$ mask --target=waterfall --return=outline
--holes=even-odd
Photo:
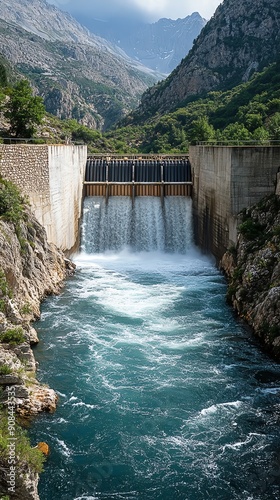
[[[105,251],[119,251],[127,247],[134,252],[145,251],[159,251],[185,254],[192,242],[192,222],[191,199],[186,197],[166,197],[163,204],[159,197],[137,197],[134,202],[128,197],[110,197],[106,205],[105,198],[97,197],[87,197],[84,201],[82,233],[82,250],[86,253],[101,253]]]

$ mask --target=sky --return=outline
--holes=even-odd
[[[201,16],[208,20],[213,14],[219,4],[222,3],[222,0],[47,0],[60,8],[69,12],[75,16],[84,17],[89,16],[89,17],[105,21],[114,17],[119,18],[133,18],[150,22],[154,22],[161,18],[165,17],[173,19],[183,18],[195,12],[199,12]]]

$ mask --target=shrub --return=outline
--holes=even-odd
[[[0,177],[0,216],[4,218],[5,220],[13,222],[17,226],[24,216],[24,199],[21,194],[17,187],[11,182],[4,179]]]
[[[24,210],[27,200],[21,194],[18,188],[11,182],[4,179],[0,177],[0,217],[9,222],[13,223],[15,230],[21,249],[24,250],[26,246],[26,240],[22,237],[21,221],[26,218],[25,210]]]
[[[21,327],[17,327],[15,328],[6,330],[6,331],[0,334],[0,342],[4,343],[8,343],[12,345],[17,345],[25,342],[26,340],[23,333],[23,329]]]
[[[24,465],[28,465],[34,472],[40,473],[43,469],[43,465],[45,458],[41,451],[37,448],[31,448],[30,441],[25,430],[23,430],[17,423],[15,426],[15,434],[16,452],[16,469],[20,470],[24,468]],[[8,420],[6,411],[0,411],[0,458],[6,460],[8,459],[9,447],[8,449],[10,435],[8,431]]]
[[[25,303],[20,309],[20,313],[21,315],[30,314],[32,313],[32,308],[30,304],[29,303]]]
[[[7,375],[11,373],[12,373],[13,370],[8,366],[8,365],[4,364],[0,366],[0,375]]]
[[[240,224],[238,228],[239,232],[249,240],[253,240],[261,236],[264,228],[262,227],[264,226],[257,222],[252,221],[254,220],[250,218],[249,218]]]
[[[3,270],[1,268],[0,270],[0,295],[3,297],[9,296],[10,298],[11,292],[7,282],[5,274]],[[5,308],[5,301],[3,300],[1,300],[1,304],[0,309],[1,307],[1,312],[4,312]]]

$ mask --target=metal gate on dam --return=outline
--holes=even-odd
[[[111,196],[129,196],[133,199],[137,196],[157,196],[162,198],[166,196],[191,196],[192,184],[191,167],[188,155],[144,155],[126,156],[116,155],[112,156],[100,155],[89,156],[87,160],[84,185],[84,196],[103,196],[107,199]]]

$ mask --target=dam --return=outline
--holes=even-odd
[[[244,208],[252,206],[265,196],[275,192],[276,179],[280,166],[280,146],[191,146],[188,155],[140,155],[126,156],[107,153],[88,156],[86,146],[62,145],[32,145],[22,144],[12,145],[0,144],[0,172],[3,177],[14,182],[29,198],[33,210],[38,220],[45,227],[49,241],[70,254],[79,246],[79,238],[83,198],[90,196],[100,196],[108,202],[109,198],[127,196],[133,201],[138,197],[158,197],[161,201],[174,197],[191,197],[192,201],[194,240],[203,251],[210,253],[219,261],[226,249],[235,244],[237,237],[238,213]]]
[[[75,275],[69,278],[61,295],[47,298],[42,305],[41,320],[35,324],[41,341],[35,348],[39,379],[56,390],[60,398],[55,415],[43,414],[32,423],[30,434],[33,442],[46,441],[52,448],[38,486],[41,500],[91,499],[162,500],[222,500],[258,499],[267,500],[279,498],[279,367],[261,351],[256,341],[235,317],[225,302],[226,283],[210,257],[205,255],[195,246],[194,233],[209,244],[208,251],[222,251],[233,231],[227,225],[241,204],[273,192],[278,163],[277,152],[206,148],[190,151],[191,177],[173,177],[165,176],[163,159],[143,159],[151,163],[141,165],[138,177],[132,175],[132,164],[123,164],[121,177],[108,163],[92,166],[84,148],[76,150],[73,146],[38,147],[32,150],[20,146],[16,149],[2,148],[1,173],[26,189],[53,242],[70,249],[81,219],[81,250],[73,256],[77,267]],[[184,187],[185,191],[170,195],[168,182],[174,190]],[[96,189],[94,197],[90,190],[85,197],[85,189]]]

